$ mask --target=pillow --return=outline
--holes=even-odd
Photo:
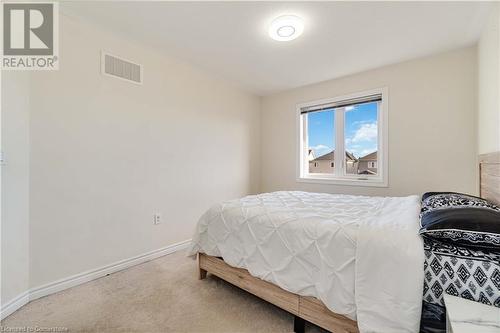
[[[422,203],[420,217],[420,235],[445,242],[451,242],[460,245],[483,249],[500,250],[500,207],[484,199],[464,194],[452,192],[427,192],[422,197]]]

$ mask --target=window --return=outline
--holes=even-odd
[[[387,88],[302,104],[298,105],[297,112],[299,128],[298,163],[298,181],[332,183],[350,185],[373,186],[387,186]]]

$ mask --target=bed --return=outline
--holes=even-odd
[[[419,234],[420,197],[372,197],[311,193],[295,191],[282,191],[262,194],[224,202],[214,206],[201,217],[193,241],[191,255],[199,254],[200,279],[209,272],[295,315],[295,332],[303,331],[303,319],[333,332],[419,332],[424,282],[424,244]],[[488,197],[497,200],[500,196],[492,182],[498,181],[496,160],[481,160],[481,192],[487,191]]]

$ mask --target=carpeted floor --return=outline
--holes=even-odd
[[[197,280],[197,263],[182,252],[178,252],[110,275],[58,293],[33,301],[5,319],[0,323],[5,327],[65,327],[71,332],[293,332],[293,316],[282,310],[211,275],[203,281]],[[326,332],[316,327],[308,324],[306,332]]]

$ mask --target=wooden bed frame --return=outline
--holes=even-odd
[[[495,153],[484,154],[479,156],[480,180],[480,196],[497,204],[500,205],[500,152],[493,152]]]
[[[294,325],[294,333],[304,333],[305,320],[334,333],[359,333],[356,322],[344,316],[332,312],[319,300],[313,297],[305,297],[286,291],[275,285],[250,275],[247,270],[233,267],[228,265],[220,258],[199,253],[199,278],[204,279],[208,272],[246,291],[287,311],[295,316]],[[479,155],[480,192],[480,196],[500,205],[500,152]]]
[[[305,320],[315,324],[327,330],[337,333],[359,333],[356,322],[344,316],[332,312],[320,301],[313,297],[305,297],[286,291],[275,285],[250,275],[247,270],[230,266],[220,258],[209,256],[199,252],[199,274],[200,279],[204,279],[208,272],[246,291],[287,311],[295,316],[294,327],[294,332],[304,332]]]

